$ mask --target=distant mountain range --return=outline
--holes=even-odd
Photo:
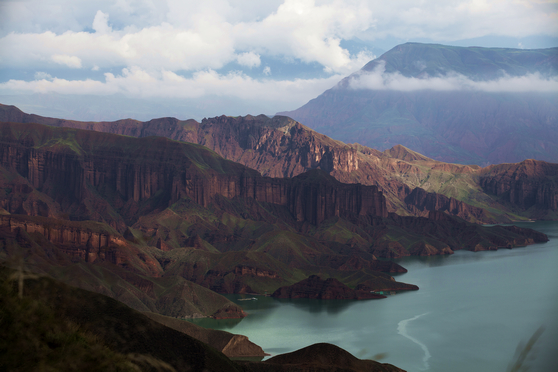
[[[534,50],[469,47],[454,47],[431,44],[407,43],[394,48],[298,109],[278,114],[290,117],[324,134],[347,143],[357,143],[380,150],[388,149],[399,144],[439,161],[481,165],[519,162],[526,159],[533,159],[558,162],[558,48]]]

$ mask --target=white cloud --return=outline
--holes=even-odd
[[[498,35],[516,37],[525,37],[531,35],[543,35],[556,36],[558,32],[558,3],[554,0],[518,0],[514,1],[494,0],[454,0],[432,1],[400,0],[396,2],[383,2],[379,0],[374,0],[372,6],[376,21],[374,27],[367,32],[367,39],[380,39],[390,36],[407,40],[411,38],[426,38],[440,42],[474,38],[489,35]]]
[[[257,80],[238,72],[222,75],[213,70],[206,70],[197,72],[190,78],[186,78],[168,70],[162,70],[155,73],[144,70],[137,66],[124,68],[120,74],[105,73],[105,82],[88,79],[82,80],[70,80],[54,78],[49,80],[41,79],[39,75],[35,81],[11,80],[0,84],[0,93],[12,92],[23,93],[45,93],[54,92],[62,94],[83,95],[91,94],[96,95],[102,95],[120,93],[130,97],[146,98],[155,97],[181,98],[185,99],[196,98],[210,95],[237,98],[242,100],[253,101],[255,107],[260,103],[273,103],[276,111],[280,111],[293,108],[300,102],[306,102],[337,83],[341,79],[342,75],[335,75],[325,79],[299,79],[278,81],[265,79]]]
[[[97,11],[97,12],[93,21],[92,27],[95,31],[96,33],[103,34],[110,33],[113,29],[108,25],[108,21],[109,15],[104,13],[101,10]]]
[[[487,81],[475,81],[468,78],[463,75],[455,73],[449,73],[445,76],[427,77],[420,78],[412,77],[406,77],[398,73],[385,73],[385,64],[380,64],[370,73],[362,72],[352,75],[349,79],[349,86],[353,89],[388,90],[403,91],[432,90],[442,91],[473,90],[489,92],[558,92],[558,77],[546,78],[537,73],[520,76],[504,76],[498,79]]]
[[[236,59],[239,64],[250,68],[256,67],[260,66],[261,62],[260,57],[258,54],[251,52],[246,52],[248,53],[244,53],[237,55]]]
[[[51,58],[53,61],[59,64],[65,65],[71,68],[81,68],[81,59],[75,56],[65,55],[53,55]]]
[[[90,25],[95,32],[71,31],[56,33],[51,31],[18,33],[10,33],[0,39],[0,48],[8,52],[3,57],[1,63],[8,66],[39,66],[51,56],[73,56],[80,59],[82,65],[90,67],[137,66],[148,69],[193,70],[208,68],[217,69],[234,60],[243,65],[250,67],[260,66],[260,53],[300,60],[306,63],[319,62],[328,71],[339,73],[351,73],[366,63],[358,56],[353,56],[339,45],[341,40],[352,37],[371,26],[372,13],[364,1],[351,0],[347,2],[336,0],[316,3],[312,0],[286,0],[273,12],[257,20],[230,22],[240,17],[236,14],[246,6],[241,2],[213,1],[189,2],[167,1],[168,11],[165,21],[147,26],[129,25],[118,30],[109,25],[109,13],[98,9]],[[131,3],[123,2],[120,8],[129,9]],[[252,50],[241,54],[236,50]],[[76,63],[69,63],[70,67],[76,67]],[[57,57],[56,62],[62,61]]]
[[[284,104],[299,106],[332,86],[341,76],[351,74],[375,57],[367,51],[351,52],[343,47],[343,41],[358,38],[369,41],[389,37],[405,39],[425,38],[441,42],[491,35],[522,37],[533,35],[558,35],[558,3],[554,0],[439,0],[434,1],[398,0],[268,0],[264,1],[224,0],[195,1],[191,0],[22,0],[18,1],[0,1],[0,67],[5,71],[15,68],[32,76],[37,71],[46,71],[52,75],[36,73],[34,81],[10,80],[10,76],[4,75],[0,88],[8,95],[11,89],[26,92],[55,92],[73,94],[111,94],[115,92],[142,97],[164,96],[201,97],[205,95],[238,96],[257,101],[278,99],[277,111],[286,109]],[[400,76],[370,75],[352,83],[357,87],[377,86],[381,89],[521,89],[552,90],[555,83],[533,75],[522,80],[510,78],[484,85],[474,84],[460,76],[410,80]],[[269,61],[293,64],[289,69],[274,69],[274,78],[296,70],[297,64],[306,64],[319,74],[322,69],[332,76],[327,79],[294,79],[273,82]],[[249,73],[266,78],[258,80],[242,74],[222,74],[218,70],[232,62],[254,69]],[[55,76],[61,68],[81,69],[77,80],[60,79]],[[92,80],[99,74],[94,71],[116,71],[105,75],[105,81]],[[186,72],[193,76],[187,79],[181,75]]]
[[[29,0],[22,2],[2,2],[0,13],[0,48],[3,52],[0,62],[3,66],[38,68],[53,55],[72,56],[81,59],[81,65],[89,67],[141,66],[146,69],[192,70],[217,69],[232,61],[254,67],[259,66],[255,57],[266,55],[312,63],[320,63],[327,72],[347,74],[359,69],[371,56],[352,55],[341,46],[341,41],[356,37],[375,39],[391,36],[404,39],[421,37],[442,41],[493,35],[523,36],[537,34],[558,35],[558,3],[553,1],[452,0],[421,2],[406,0],[388,2],[381,0],[278,0],[254,3],[238,0],[207,0],[202,2],[177,0],[123,0],[113,1],[57,0],[50,2]]]
[[[234,32],[237,46],[256,48],[266,54],[288,56],[306,62],[319,62],[327,71],[345,73],[354,72],[355,60],[348,51],[340,46],[340,40],[353,38],[359,33],[369,28],[373,23],[372,13],[365,1],[332,1],[316,3],[312,0],[285,0],[276,11],[260,21],[240,23],[234,26]]]

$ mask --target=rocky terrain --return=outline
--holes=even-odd
[[[332,344],[322,343],[318,343],[296,351],[275,356],[264,362],[258,365],[250,363],[244,363],[244,365],[249,366],[251,371],[264,371],[285,372],[289,371],[322,372],[336,371],[363,372],[401,372],[404,371],[392,365],[385,363],[384,364],[369,360],[360,360],[349,353]]]
[[[546,240],[545,236],[529,230],[498,227],[485,228],[439,212],[430,211],[427,217],[401,217],[388,211],[386,199],[377,186],[341,183],[322,170],[315,169],[291,178],[262,177],[258,172],[223,158],[205,147],[158,137],[137,138],[77,129],[50,127],[38,124],[2,123],[0,127],[0,186],[2,213],[0,217],[0,253],[8,259],[23,257],[36,271],[115,298],[138,310],[155,312],[174,317],[211,316],[217,318],[243,317],[242,309],[215,293],[272,293],[278,288],[291,285],[320,272],[324,279],[333,278],[351,288],[371,290],[413,290],[417,286],[395,282],[389,273],[406,272],[399,264],[376,259],[418,255],[449,254],[458,249],[481,250],[524,245]]]
[[[523,86],[530,84],[538,86],[537,79],[555,83],[558,72],[558,48],[528,50],[499,48],[457,47],[432,44],[407,43],[395,47],[298,109],[281,113],[333,138],[349,143],[356,142],[380,150],[385,150],[399,144],[439,161],[454,163],[482,165],[519,162],[528,159],[534,159],[558,163],[558,97],[555,91],[522,91],[511,87],[515,84]]]
[[[318,275],[312,275],[306,279],[287,287],[281,287],[274,292],[271,296],[278,298],[301,298],[327,300],[354,300],[373,299],[384,298],[386,296],[374,294],[369,291],[361,290],[354,290],[348,287],[334,278],[323,280]]]
[[[480,167],[445,163],[432,159],[399,145],[383,152],[356,144],[348,145],[318,133],[286,117],[269,118],[265,116],[228,117],[224,116],[202,120],[201,124],[193,120],[182,121],[172,118],[155,119],[148,122],[125,120],[114,122],[89,123],[49,118],[26,114],[14,107],[1,105],[0,110],[0,120],[29,123],[35,122],[56,126],[81,128],[140,137],[156,135],[201,144],[215,151],[224,158],[238,162],[257,170],[264,176],[275,177],[292,177],[312,169],[322,169],[342,182],[377,186],[387,199],[387,211],[404,215],[427,216],[430,210],[442,210],[449,214],[458,216],[472,222],[494,223],[525,219],[558,219],[558,211],[553,204],[537,198],[535,208],[531,208],[531,202],[522,202],[518,193],[512,201],[501,193],[494,192],[494,186],[486,189],[483,185],[515,182],[510,172],[505,177],[496,176],[503,166],[490,166],[491,172],[484,171]],[[539,181],[531,186],[533,191],[547,193],[547,198],[556,199],[558,191],[555,175],[557,165],[534,161],[529,163],[529,167],[544,163],[537,172]],[[543,185],[546,191],[537,190],[538,185]]]

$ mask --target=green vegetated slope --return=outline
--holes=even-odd
[[[558,164],[541,161],[527,160],[518,163],[494,165],[484,168],[472,166],[444,163],[432,160],[399,145],[383,152],[391,159],[385,159],[381,161],[382,166],[390,168],[390,172],[393,177],[411,188],[419,187],[430,193],[436,193],[462,201],[468,205],[484,209],[486,213],[481,216],[486,220],[491,218],[496,221],[503,222],[526,219],[543,219],[552,220],[558,218]]]
[[[558,97],[554,91],[537,89],[542,84],[553,84],[558,74],[558,48],[535,50],[463,47],[455,47],[432,44],[407,43],[397,46],[297,110],[282,113],[331,137],[348,143],[357,142],[383,151],[400,143],[433,159],[454,163],[482,165],[519,162],[529,158],[554,162],[558,161],[557,113]],[[367,80],[372,74],[380,83],[372,84]],[[533,84],[533,89],[522,91],[518,88]],[[541,84],[540,80],[551,79]],[[395,81],[401,83],[389,85]]]

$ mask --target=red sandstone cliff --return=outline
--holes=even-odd
[[[524,209],[528,209],[532,208],[538,210],[540,214],[544,214],[546,210],[558,211],[558,164],[529,159],[519,163],[495,165],[484,168],[479,172],[479,183],[486,192],[497,196],[517,207]]]
[[[298,221],[305,221],[316,224],[332,216],[368,215],[387,216],[385,199],[375,186],[349,185],[343,184],[324,174],[313,173],[290,179],[279,179],[260,176],[257,172],[232,162],[221,159],[217,155],[198,146],[173,141],[163,138],[136,139],[119,137],[116,144],[113,136],[101,133],[50,128],[32,124],[18,124],[2,123],[0,129],[2,136],[0,140],[0,164],[6,168],[14,170],[38,190],[51,196],[62,205],[80,204],[92,188],[98,192],[108,192],[108,186],[115,205],[127,210],[126,218],[132,218],[142,202],[160,194],[165,207],[184,197],[190,198],[200,205],[207,206],[215,196],[252,198],[257,201],[287,206]]]
[[[425,217],[430,210],[442,210],[470,221],[489,223],[511,221],[516,210],[509,216],[503,215],[499,217],[482,211],[482,207],[505,209],[498,196],[508,197],[500,192],[508,181],[499,177],[486,176],[492,171],[481,171],[478,166],[467,166],[438,162],[403,147],[396,146],[382,153],[357,144],[347,145],[320,134],[286,117],[277,116],[271,119],[265,116],[228,117],[224,116],[206,119],[199,123],[193,120],[180,121],[174,118],[163,118],[142,122],[128,119],[114,122],[82,122],[29,115],[12,106],[0,105],[0,121],[34,122],[57,126],[79,128],[138,137],[159,136],[201,144],[215,151],[224,158],[235,161],[257,170],[265,176],[278,177],[292,177],[311,169],[321,169],[329,173],[342,182],[376,186],[385,194],[387,211]],[[517,192],[512,191],[511,203],[525,211],[530,207],[533,192],[538,195],[538,209],[534,215],[524,212],[532,218],[553,218],[554,214],[547,214],[548,207],[556,204],[556,186],[543,183],[512,187]],[[452,188],[439,187],[430,183],[431,179],[445,178],[450,181],[455,174],[464,182]],[[417,195],[410,195],[417,186],[430,193],[426,199]],[[551,173],[546,173],[543,177],[552,177]],[[475,185],[477,177],[483,181]]]

